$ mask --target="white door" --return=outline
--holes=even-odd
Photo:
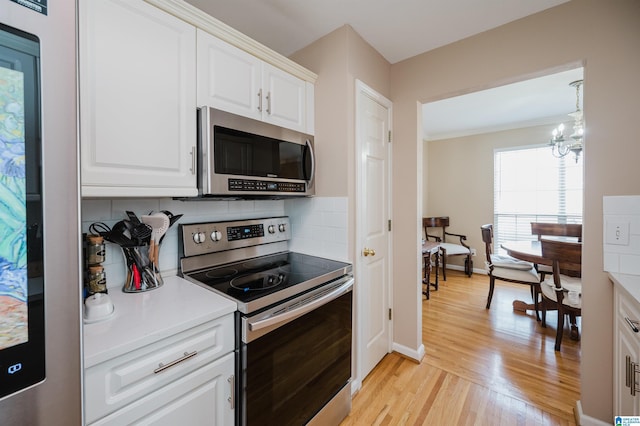
[[[391,102],[357,80],[356,93],[356,139],[357,177],[357,240],[359,255],[357,259],[358,271],[357,306],[359,328],[361,339],[358,346],[359,358],[359,379],[363,380],[366,376],[390,350],[390,268],[390,179],[390,140]]]

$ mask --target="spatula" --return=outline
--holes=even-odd
[[[152,227],[152,231],[149,254],[150,261],[157,267],[159,241],[166,232],[169,227],[170,220],[164,213],[155,213],[152,215],[145,215],[141,216],[142,222]]]

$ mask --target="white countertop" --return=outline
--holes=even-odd
[[[236,303],[222,296],[176,276],[164,277],[164,285],[157,289],[141,293],[125,293],[113,288],[109,293],[115,308],[113,316],[103,321],[84,324],[84,367],[87,368],[198,325],[236,311],[237,307]]]
[[[638,303],[640,303],[640,275],[632,275],[617,273],[611,273],[610,271],[609,276],[614,283],[619,285],[625,289],[636,301]]]

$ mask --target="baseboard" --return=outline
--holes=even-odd
[[[464,272],[464,266],[458,265],[452,265],[448,264],[446,269],[448,269],[460,271]],[[487,275],[487,273],[486,269],[482,268],[473,268],[472,272],[475,273],[480,274]]]
[[[354,379],[351,383],[351,392],[352,398],[362,387],[362,381],[358,379]]]
[[[610,426],[611,423],[601,421],[601,420],[588,416],[583,413],[582,409],[581,400],[577,400],[574,409],[574,413],[576,424],[578,426]]]
[[[423,358],[425,354],[425,349],[423,344],[420,345],[416,351],[403,345],[398,344],[393,342],[392,350],[407,358],[414,360],[419,363]]]

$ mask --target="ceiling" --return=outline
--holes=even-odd
[[[436,140],[538,125],[550,124],[550,134],[554,127],[562,121],[567,122],[573,119],[566,114],[576,111],[576,89],[570,85],[571,82],[583,79],[583,67],[542,77],[429,103],[423,105],[423,120],[424,140]],[[580,108],[582,108],[584,85],[580,90]]]
[[[290,55],[336,29],[348,24],[392,64],[416,55],[451,43],[566,2],[565,0],[365,0],[185,0],[190,4],[285,56]]]
[[[569,1],[561,0],[322,0],[184,0],[194,6],[283,55],[288,56],[347,23],[392,64],[433,49],[437,48]],[[534,122],[575,111],[575,90],[567,84],[579,78],[572,74],[548,77],[432,103],[425,106],[424,126],[425,138],[434,139],[503,128],[511,123]]]

